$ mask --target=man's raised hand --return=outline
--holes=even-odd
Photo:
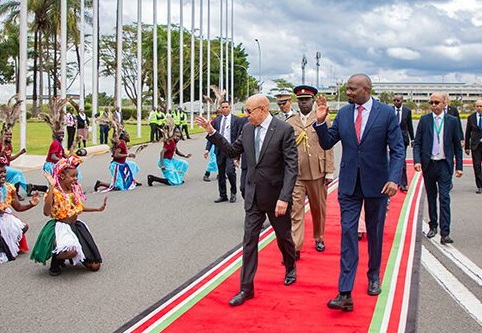
[[[329,110],[326,99],[324,96],[320,95],[316,98],[316,103],[317,107],[316,110],[316,115],[317,123],[320,124],[324,122],[328,114]]]

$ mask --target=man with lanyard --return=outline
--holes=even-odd
[[[450,192],[454,170],[454,158],[455,160],[455,175],[458,179],[463,174],[461,138],[460,137],[457,118],[449,114],[443,114],[446,101],[443,93],[435,92],[430,97],[429,102],[432,112],[421,117],[417,129],[413,147],[414,167],[416,172],[422,171],[427,196],[429,216],[429,225],[430,229],[426,236],[431,239],[437,234],[440,225],[441,244],[449,244],[454,242],[449,236],[450,232],[451,214]],[[439,212],[437,208],[437,196],[439,200]]]

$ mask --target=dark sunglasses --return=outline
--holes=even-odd
[[[276,103],[279,105],[284,105],[288,102],[286,101],[280,101]]]
[[[402,100],[398,99],[393,99],[393,102],[399,102]]]
[[[245,113],[250,114],[251,114],[257,109],[262,107],[263,106],[258,106],[252,109],[245,109]]]
[[[438,105],[442,102],[440,101],[432,100],[428,102],[428,104],[433,105]]]

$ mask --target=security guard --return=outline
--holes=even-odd
[[[292,94],[290,91],[286,90],[282,90],[275,94],[275,96],[277,100],[277,104],[281,112],[279,114],[279,119],[283,120],[285,121],[291,117],[296,114],[291,108],[292,102],[291,103]]]

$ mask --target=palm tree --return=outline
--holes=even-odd
[[[52,76],[53,96],[57,95],[58,79],[58,62],[57,49],[58,47],[57,38],[60,33],[60,1],[56,0],[28,0],[28,12],[33,18],[30,27],[34,37],[33,54],[33,83],[32,90],[33,108],[32,112],[36,115],[38,104],[38,89],[40,92],[40,104],[42,104],[43,84],[43,75],[46,67],[50,67]],[[69,12],[67,17],[70,35],[70,42],[76,49],[78,54],[79,36],[80,36],[78,24],[80,20],[80,0],[69,0],[68,3]],[[0,4],[0,16],[5,17],[5,22],[18,22],[19,17],[20,1],[12,0],[8,0]],[[85,9],[92,8],[92,0],[85,0]],[[85,14],[86,23],[90,24],[92,21],[91,15]],[[51,59],[50,53],[51,48],[53,49],[52,66],[46,62]]]

